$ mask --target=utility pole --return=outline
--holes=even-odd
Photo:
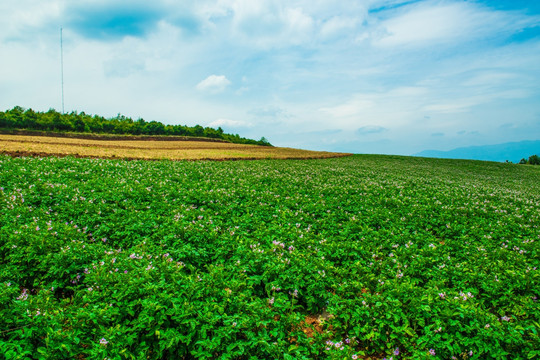
[[[64,74],[63,55],[63,45],[62,26],[60,29],[60,37],[61,57],[61,83],[62,103],[62,114],[64,114]]]

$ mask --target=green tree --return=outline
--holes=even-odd
[[[261,137],[261,138],[258,142],[259,145],[268,146],[272,146],[268,140],[264,137]]]
[[[195,125],[197,126],[193,127],[193,132],[195,136],[203,136],[204,134],[204,128],[200,125]]]
[[[16,128],[25,128],[24,123],[24,110],[21,106],[16,106],[12,109],[7,111],[7,118],[9,123],[9,127]]]
[[[537,155],[531,155],[528,160],[528,164],[535,165],[540,165],[540,157]]]
[[[26,110],[19,106],[5,112],[0,112],[0,128],[29,129],[52,131],[68,131],[114,134],[127,134],[168,135],[202,137],[221,139],[234,143],[272,146],[264,137],[259,140],[250,139],[241,137],[237,134],[226,134],[220,126],[216,129],[199,125],[192,126],[178,125],[166,125],[157,121],[146,122],[142,117],[136,121],[120,114],[113,118],[106,118],[96,115],[88,115],[83,112],[79,113],[74,111],[69,114],[62,114],[51,108],[46,112],[37,112],[31,109]]]
[[[23,117],[23,123],[26,128],[35,129],[39,129],[38,116],[32,109],[28,109],[24,112]]]
[[[85,132],[88,128],[84,121],[80,118],[82,117],[76,117],[73,123],[73,127],[75,131],[80,132]]]
[[[6,114],[4,112],[0,111],[0,128],[3,128],[8,127],[8,120]]]
[[[165,126],[161,123],[156,121],[151,121],[145,125],[144,132],[145,134],[152,135],[160,135],[164,134],[165,130]]]

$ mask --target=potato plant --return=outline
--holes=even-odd
[[[483,162],[361,155],[344,158],[316,160],[210,162],[136,161],[63,158],[0,158],[0,358],[11,359],[370,359],[528,359],[540,357],[540,252],[540,168]]]

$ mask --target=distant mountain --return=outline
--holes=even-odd
[[[536,154],[540,155],[540,140],[536,140],[534,141],[530,141],[512,142],[494,145],[476,146],[458,148],[448,151],[426,150],[413,155],[415,156],[441,158],[463,159],[480,160],[503,162],[507,160],[515,163],[519,162],[522,158],[527,158],[532,155]]]

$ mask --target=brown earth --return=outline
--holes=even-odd
[[[82,158],[108,158],[136,160],[160,160],[164,159],[177,160],[244,160],[267,159],[317,159],[347,156],[351,154],[313,151],[278,147],[237,144],[226,142],[190,140],[164,140],[135,139],[131,137],[123,137],[122,140],[106,138],[93,139],[85,138],[39,136],[0,134],[0,153],[12,156],[56,156],[61,157],[70,156]]]

